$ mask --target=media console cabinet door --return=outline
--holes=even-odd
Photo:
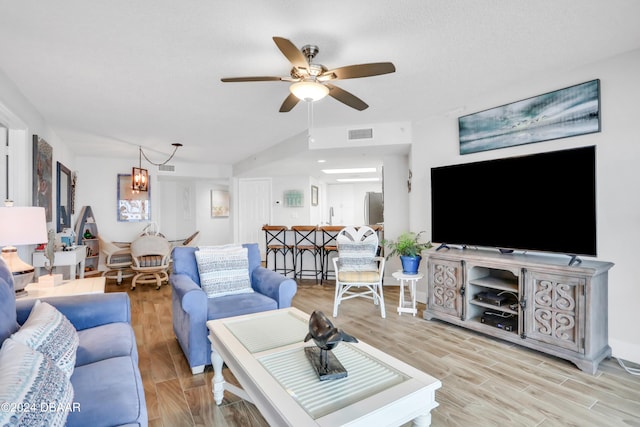
[[[530,314],[527,318],[525,333],[528,339],[533,339],[567,349],[575,352],[584,353],[584,333],[585,279],[580,277],[575,277],[528,270],[527,275],[528,304],[527,309]]]
[[[463,284],[463,270],[462,263],[429,257],[428,262],[428,310],[451,316],[460,319],[463,314],[463,300],[461,291]]]

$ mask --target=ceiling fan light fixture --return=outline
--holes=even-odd
[[[306,80],[294,83],[290,86],[290,92],[299,99],[309,102],[314,102],[319,100],[323,98],[329,94],[329,88],[322,84],[315,81]]]

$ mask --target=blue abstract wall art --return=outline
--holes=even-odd
[[[601,130],[600,111],[600,81],[596,79],[591,81],[483,111],[459,117],[460,154],[465,154],[508,147],[598,132]]]

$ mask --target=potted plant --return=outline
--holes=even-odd
[[[404,232],[398,236],[397,240],[383,240],[383,245],[390,249],[389,253],[386,256],[387,261],[390,257],[398,255],[401,260],[404,274],[417,274],[419,265],[421,260],[421,251],[432,247],[432,242],[420,243],[420,237],[424,230],[418,233],[410,232]]]

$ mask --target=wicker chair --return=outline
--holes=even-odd
[[[156,289],[160,289],[162,282],[168,281],[168,273],[170,262],[171,244],[165,237],[159,234],[143,234],[134,240],[131,244],[131,252],[133,260],[132,268],[135,274],[132,280],[131,290],[135,290],[137,284],[156,283]]]
[[[357,297],[363,297],[373,300],[374,304],[379,306],[382,318],[386,318],[383,290],[383,278],[385,263],[385,257],[376,256],[378,245],[378,237],[375,231],[367,226],[362,226],[357,229],[349,226],[341,230],[336,237],[338,248],[338,257],[333,259],[336,276],[336,281],[333,316],[337,318],[339,307],[342,301]]]
[[[130,247],[122,247],[115,244],[110,241],[106,240],[101,236],[99,236],[99,241],[100,251],[105,255],[105,264],[108,269],[101,274],[107,279],[115,279],[118,285],[121,285],[123,279],[133,277],[134,273],[131,267],[133,262],[131,255]]]

